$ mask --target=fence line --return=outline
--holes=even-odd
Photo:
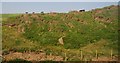
[[[80,50],[80,60],[84,60],[82,59],[86,60],[88,59],[84,58],[83,52],[84,54],[83,50]],[[95,58],[98,59],[100,55],[99,56],[99,51],[97,50],[95,50]],[[112,59],[114,59],[113,56],[113,49],[111,49],[109,55],[110,53],[109,57]],[[67,58],[67,53],[64,54],[65,56],[64,55],[65,59],[63,60],[67,61],[68,57]],[[78,52],[77,55],[79,56]],[[91,55],[90,58],[92,59]]]

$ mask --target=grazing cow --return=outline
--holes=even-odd
[[[83,10],[79,10],[79,12],[85,12],[84,8]]]
[[[27,14],[28,14],[28,12],[24,12]]]
[[[44,12],[42,10],[41,14],[44,15]]]
[[[32,12],[32,14],[35,14],[35,12]]]

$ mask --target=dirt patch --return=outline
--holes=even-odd
[[[11,53],[3,56],[3,60],[8,61],[16,59],[21,59],[29,61],[41,61],[48,60],[59,61],[63,61],[63,58],[61,56],[47,55],[44,53],[33,53],[35,52],[26,53],[14,52],[15,53]]]
[[[113,58],[103,57],[99,57],[98,59],[94,58],[93,57],[92,61],[118,61],[117,58]]]

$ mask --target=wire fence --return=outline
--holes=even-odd
[[[89,54],[89,56],[85,53],[85,51],[82,50],[80,50],[80,53],[77,54],[78,57],[78,56],[80,61],[88,61],[87,58],[89,57],[89,59],[91,61],[93,60],[94,61],[94,60],[99,60],[100,61],[100,58],[101,58],[101,61],[105,61],[106,60],[106,61],[114,61],[114,60],[118,60],[117,57],[114,57],[116,55],[113,53],[114,52],[112,48],[110,51],[107,51],[108,54],[104,56],[104,55],[101,55],[99,50],[95,50],[95,52],[92,54],[91,55]],[[68,56],[70,55],[66,53],[64,53],[65,56],[64,56],[65,58],[64,58],[64,61],[67,61],[68,59],[70,60]],[[105,57],[105,59],[101,57]],[[102,54],[104,54],[104,52]],[[72,57],[72,56],[71,56]],[[90,56],[90,57],[89,56]],[[102,59],[103,59],[103,60]]]

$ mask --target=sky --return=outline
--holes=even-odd
[[[42,11],[47,12],[68,12],[74,10],[78,10],[82,9],[89,10],[97,8],[100,8],[112,5],[116,5],[119,3],[115,2],[2,2],[2,12],[3,14],[8,13],[25,13],[26,11],[30,13],[35,12],[37,12],[38,13]]]
[[[120,1],[120,0],[1,0],[1,2],[116,2]]]

